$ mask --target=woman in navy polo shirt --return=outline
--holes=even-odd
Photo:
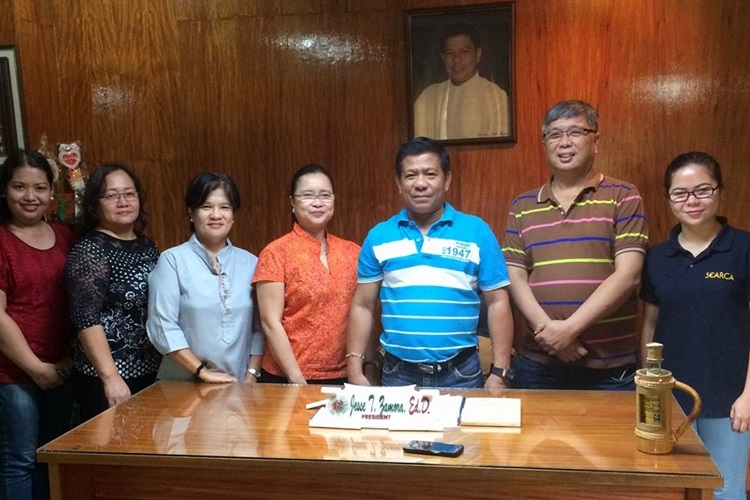
[[[724,488],[715,492],[715,499],[745,499],[745,478],[750,447],[750,378],[748,371],[750,345],[750,233],[731,227],[725,218],[718,216],[722,192],[722,179],[719,163],[711,156],[700,151],[680,154],[667,167],[664,182],[670,207],[678,223],[671,231],[669,240],[654,247],[648,252],[643,272],[641,296],[645,303],[642,341],[646,343],[652,339],[664,344],[664,368],[671,370],[676,378],[694,387],[703,399],[703,410],[695,423],[696,429],[724,478]],[[683,409],[689,410],[693,404],[678,391],[676,395]]]

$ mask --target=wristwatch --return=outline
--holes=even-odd
[[[509,366],[505,368],[500,368],[493,365],[490,373],[495,375],[503,379],[507,383],[511,382],[514,377],[514,373],[513,369]]]
[[[258,370],[254,368],[248,368],[247,371],[247,373],[251,374],[257,380],[259,380],[261,376],[261,372]]]
[[[197,383],[201,382],[200,376],[200,372],[207,366],[207,361],[203,360],[193,373],[193,381]]]

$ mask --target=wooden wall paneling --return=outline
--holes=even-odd
[[[162,248],[183,242],[187,235],[182,199],[187,180],[202,169],[227,170],[239,183],[244,205],[231,238],[254,253],[289,229],[288,185],[292,172],[306,162],[320,162],[336,177],[338,200],[332,231],[360,242],[370,227],[402,206],[392,179],[392,161],[399,144],[406,139],[405,9],[456,5],[449,0],[414,0],[407,2],[198,1],[146,2],[77,2],[70,0],[29,0],[12,2],[17,22],[15,41],[21,52],[29,137],[34,144],[44,130],[53,142],[81,139],[90,166],[113,158],[131,163],[148,186],[152,236]],[[580,97],[597,106],[602,114],[599,169],[637,184],[643,193],[652,228],[652,241],[662,240],[673,221],[661,193],[661,173],[672,156],[690,149],[703,149],[719,157],[727,176],[725,211],[736,226],[749,227],[745,197],[750,177],[743,168],[750,155],[744,136],[750,121],[747,54],[750,49],[750,34],[744,29],[750,17],[750,6],[729,0],[712,1],[516,0],[515,76],[518,143],[510,147],[449,147],[456,176],[448,199],[461,209],[485,218],[502,239],[507,209],[514,196],[543,182],[549,176],[539,140],[539,125],[546,109],[560,99]]]
[[[38,147],[42,134],[46,132],[51,138],[63,132],[68,125],[60,118],[59,109],[61,98],[59,92],[57,67],[56,62],[57,46],[55,42],[54,14],[49,1],[44,0],[14,2],[19,36],[12,42],[17,46],[21,73],[21,84],[23,88],[25,123],[28,147]]]
[[[394,160],[399,146],[406,138],[407,117],[406,90],[406,65],[403,16],[399,12],[383,11],[379,12],[360,12],[339,20],[350,28],[353,22],[356,29],[348,36],[353,46],[354,56],[347,66],[347,71],[340,74],[340,116],[333,122],[335,154],[331,161],[337,164],[337,189],[344,203],[337,202],[336,230],[348,238],[360,243],[374,224],[391,216],[401,208],[401,199],[396,189]]]
[[[0,12],[4,12],[0,19],[0,45],[14,45],[16,40],[16,9],[14,0],[0,0]]]
[[[143,180],[152,201],[147,205],[151,222],[150,230],[169,235],[174,218],[173,209],[181,207],[181,196],[177,206],[170,206],[172,177],[178,174],[180,163],[175,160],[182,157],[175,131],[177,119],[174,103],[179,103],[175,68],[177,61],[170,4],[148,2],[98,5],[93,3],[30,1],[19,3],[19,16],[22,20],[26,37],[21,38],[21,49],[34,64],[24,63],[24,86],[29,126],[30,144],[36,147],[43,131],[47,133],[50,146],[79,139],[83,144],[84,159],[91,170],[104,161],[119,161],[129,164]]]
[[[396,146],[402,139],[395,130],[406,122],[397,123],[388,98],[383,102],[372,101],[378,90],[390,97],[394,79],[389,46],[380,35],[384,28],[389,40],[397,31],[392,22],[374,23],[371,15],[331,16],[313,19],[298,16],[241,18],[237,35],[241,47],[238,51],[243,75],[230,104],[244,115],[241,131],[228,127],[227,147],[232,148],[232,132],[237,145],[241,143],[244,153],[242,169],[232,170],[246,201],[233,238],[255,252],[290,229],[288,188],[292,173],[305,163],[318,162],[330,169],[337,183],[337,213],[331,229],[342,236],[361,241],[369,227],[395,209],[390,205],[374,218],[370,206],[364,211],[350,211],[347,206],[373,203],[380,204],[384,198],[376,191],[394,192],[391,165]],[[373,147],[389,128],[386,147]],[[204,38],[199,36],[188,52],[195,53]],[[373,168],[372,180],[362,176]],[[195,74],[196,86],[205,85]],[[384,15],[389,21],[395,17],[391,12]],[[253,225],[241,225],[249,218]],[[220,72],[225,65],[217,65],[216,71]],[[224,169],[231,170],[231,164],[225,164]],[[356,193],[361,186],[365,192]]]
[[[702,130],[712,115],[726,117],[725,113],[715,106],[719,98],[714,87],[726,64],[725,57],[711,44],[705,44],[707,38],[721,36],[715,23],[729,3],[719,6],[705,2],[661,2],[648,5],[649,12],[643,19],[648,20],[646,26],[639,26],[626,10],[618,11],[619,36],[638,33],[637,45],[626,48],[613,46],[614,59],[628,59],[628,69],[613,80],[618,84],[609,95],[617,118],[610,124],[619,131],[606,145],[613,153],[609,159],[614,168],[624,172],[639,186],[644,197],[651,227],[652,243],[666,239],[668,229],[675,223],[663,195],[662,176],[667,163],[678,154],[690,150],[701,149],[720,156],[723,139],[719,137],[712,138]],[[632,151],[632,155],[615,153],[618,151]]]
[[[179,188],[183,198],[190,178],[203,171],[219,171],[231,174],[241,188],[247,176],[253,176],[246,153],[249,138],[252,134],[247,125],[248,117],[252,117],[255,110],[247,105],[246,93],[254,91],[255,79],[242,77],[243,65],[239,63],[246,58],[253,60],[250,54],[243,53],[238,42],[241,30],[236,19],[211,18],[181,20],[179,30],[182,95],[181,114],[184,118],[181,128],[188,160],[185,165],[186,173]],[[243,233],[247,223],[246,219],[237,215],[232,239]],[[244,204],[247,199],[247,194],[244,189],[240,189]],[[181,240],[185,240],[189,233],[184,229]]]
[[[174,181],[180,178],[180,166],[185,156],[177,127],[182,117],[179,111],[182,103],[178,75],[178,53],[176,49],[176,27],[171,3],[157,3],[142,1],[135,3],[112,3],[104,7],[89,3],[81,4],[93,11],[82,10],[79,14],[80,26],[73,26],[68,35],[75,38],[86,57],[66,53],[65,58],[82,59],[83,73],[87,78],[81,90],[84,103],[80,106],[87,111],[90,122],[80,134],[97,138],[96,144],[85,144],[84,153],[97,164],[110,161],[119,161],[129,164],[142,179],[149,198],[147,206],[150,220],[149,231],[158,243],[173,239],[175,232],[184,233],[184,226],[179,230],[174,223],[181,208],[183,187]],[[65,66],[74,67],[71,61],[65,61]]]
[[[292,172],[307,162],[328,163],[325,153],[329,145],[331,120],[336,116],[329,110],[333,104],[330,99],[333,76],[325,64],[315,57],[333,34],[324,29],[317,29],[304,16],[263,17],[264,31],[262,38],[252,39],[245,47],[247,56],[258,59],[252,64],[258,66],[251,76],[257,85],[255,92],[248,92],[250,116],[256,134],[248,138],[250,146],[249,157],[251,166],[241,188],[246,191],[251,181],[250,176],[254,179],[252,209],[264,216],[263,226],[251,230],[248,246],[258,252],[265,244],[289,231],[291,223],[288,186]],[[325,20],[319,18],[316,24]]]
[[[696,13],[696,24],[705,23],[705,29],[696,33],[690,42],[697,49],[702,49],[694,72],[710,91],[703,95],[695,95],[697,111],[695,117],[696,142],[717,157],[722,164],[726,189],[723,211],[732,223],[750,230],[750,173],[747,166],[750,161],[750,142],[747,137],[750,126],[750,75],[746,57],[750,50],[750,32],[740,27],[750,24],[750,9],[747,5],[734,2],[726,2],[720,5],[702,5],[702,9]]]
[[[135,140],[129,148],[112,148],[111,159],[125,158],[141,178],[149,195],[148,210],[150,224],[148,232],[162,248],[184,241],[189,233],[183,203],[186,170],[196,156],[182,136],[181,127],[191,105],[181,97],[185,84],[180,73],[180,55],[177,44],[178,31],[173,4],[145,0],[135,5],[122,5],[121,9],[127,11],[117,15],[122,19],[128,12],[133,26],[131,33],[125,35],[129,55],[111,64],[125,64],[133,68],[127,75],[127,89],[133,93],[132,123],[129,132]],[[114,125],[112,140],[116,141],[121,127]],[[102,153],[102,158],[108,158],[107,153]]]

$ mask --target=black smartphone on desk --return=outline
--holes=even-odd
[[[406,444],[403,449],[405,453],[421,454],[426,455],[452,457],[456,457],[462,454],[464,449],[464,446],[460,444],[452,444],[440,442],[423,441],[419,440],[413,440]]]

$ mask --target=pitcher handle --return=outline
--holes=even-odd
[[[677,389],[687,393],[693,398],[694,404],[692,410],[688,416],[686,422],[685,420],[673,434],[673,439],[675,443],[679,438],[698,416],[702,407],[702,402],[700,397],[696,390],[684,383],[675,380],[674,385],[675,389]]]

